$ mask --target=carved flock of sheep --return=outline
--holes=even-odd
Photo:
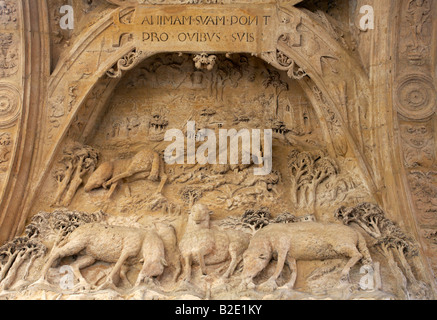
[[[186,230],[181,239],[177,242],[176,231],[172,226],[161,226],[159,230],[128,227],[110,225],[96,221],[79,225],[52,249],[42,269],[40,279],[33,285],[49,285],[47,275],[51,267],[62,258],[77,255],[79,256],[71,266],[75,276],[79,281],[75,288],[90,289],[91,286],[79,271],[99,261],[115,264],[105,282],[97,289],[115,288],[121,278],[126,280],[126,267],[141,261],[142,265],[135,286],[151,281],[163,274],[165,268],[171,264],[174,268],[174,282],[180,277],[183,265],[182,283],[189,283],[192,278],[192,264],[198,264],[202,273],[206,275],[206,266],[230,261],[229,266],[221,277],[228,278],[233,275],[238,265],[243,262],[240,290],[257,289],[253,279],[268,266],[273,257],[278,257],[274,274],[257,288],[263,291],[271,291],[277,288],[276,280],[282,272],[286,263],[291,271],[290,281],[282,288],[293,289],[297,275],[296,260],[324,260],[345,257],[349,259],[341,274],[341,281],[348,281],[351,268],[362,259],[363,264],[372,266],[372,259],[363,236],[353,228],[340,224],[325,224],[314,222],[272,223],[251,234],[235,230],[224,230],[211,225],[210,217],[212,213],[205,204],[197,204],[192,207],[188,218]],[[165,241],[171,241],[175,246],[175,252],[166,252]]]

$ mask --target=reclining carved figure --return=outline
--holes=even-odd
[[[89,192],[94,189],[102,187],[107,188],[110,186],[110,190],[107,197],[109,199],[119,183],[122,179],[131,178],[135,176],[139,178],[147,178],[152,181],[156,181],[160,179],[160,184],[156,193],[160,193],[162,190],[167,180],[167,176],[164,170],[164,162],[158,153],[150,149],[144,149],[136,154],[132,159],[130,159],[126,169],[121,168],[121,161],[118,160],[106,162],[100,165],[97,169],[90,177],[84,188],[85,192]]]
[[[144,260],[142,268],[138,276],[135,286],[139,285],[144,281],[161,275],[167,265],[165,258],[165,250],[163,241],[155,231],[143,229],[117,226],[113,226],[97,223],[89,223],[78,227],[64,240],[52,252],[42,270],[42,275],[40,279],[37,283],[47,283],[47,273],[54,263],[61,258],[80,254],[79,258],[72,266],[74,274],[80,281],[79,285],[89,288],[90,286],[81,274],[79,270],[92,265],[96,260],[115,264],[103,287],[116,285],[121,276],[123,276],[120,272],[125,262],[133,263],[137,259]]]
[[[296,260],[319,260],[334,259],[345,257],[350,258],[341,272],[341,281],[348,281],[350,269],[361,259],[365,265],[372,265],[372,260],[364,238],[359,232],[350,227],[337,224],[325,224],[314,222],[302,222],[288,224],[271,224],[257,232],[253,237],[247,250],[244,254],[244,267],[242,277],[242,288],[255,288],[253,280],[269,263],[276,252],[278,262],[274,273],[265,283],[261,284],[260,289],[265,290],[272,290],[277,288],[276,281],[283,269],[286,262],[292,272],[290,280],[284,287],[293,290],[297,275]]]
[[[184,280],[189,282],[191,278],[191,268],[193,261],[200,265],[202,273],[206,275],[206,265],[214,265],[231,260],[230,266],[222,277],[227,278],[231,276],[238,264],[242,259],[242,255],[249,245],[251,235],[235,230],[221,230],[210,227],[210,218],[211,212],[206,205],[201,204],[197,204],[192,207],[189,217],[186,231],[179,244],[180,251],[184,262]]]

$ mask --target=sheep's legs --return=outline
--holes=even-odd
[[[291,272],[291,276],[289,282],[280,288],[282,289],[289,289],[289,290],[293,289],[297,278],[297,264],[296,259],[293,258],[288,256],[287,259],[287,263],[289,267]]]
[[[260,289],[264,291],[271,291],[277,288],[276,280],[282,272],[284,267],[288,252],[288,250],[282,250],[278,252],[278,259],[276,268],[274,273],[267,281],[260,285]]]
[[[241,261],[243,259],[242,256],[238,257],[237,252],[233,251],[230,252],[231,258],[231,262],[229,267],[222,277],[226,278],[229,278],[234,272],[237,266]]]
[[[191,280],[191,255],[190,255],[183,257],[184,261],[184,270],[185,268],[184,275],[184,281],[186,282],[190,282]]]
[[[80,256],[72,265],[71,263],[71,267],[76,278],[79,279],[79,283],[74,287],[77,289],[81,289],[88,290],[92,287],[91,286],[82,275],[80,271],[80,269],[86,268],[87,267],[91,265],[95,262],[94,258],[90,256]]]
[[[116,281],[117,283],[120,278],[120,272],[122,267],[124,263],[129,257],[130,255],[127,253],[123,253],[108,276],[106,282],[101,286],[100,286],[99,290],[107,289],[108,288],[115,287],[116,285]]]
[[[355,264],[363,258],[363,255],[354,247],[355,248],[351,248],[351,252],[349,256],[351,257],[343,269],[341,273],[341,280],[342,282],[346,282],[349,281],[349,273],[352,267],[356,265]]]
[[[204,258],[203,254],[199,252],[198,255],[199,263],[201,270],[202,274],[205,275],[207,274],[206,269],[205,261]]]

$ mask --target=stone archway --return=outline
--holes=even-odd
[[[218,14],[226,10],[231,22],[236,17],[235,23],[258,25],[256,21],[260,24],[271,23],[269,39],[262,38],[262,31],[254,27],[253,34],[237,35],[247,42],[253,39],[253,43],[233,47],[228,43],[222,46],[205,45],[197,46],[152,46],[145,41],[153,38],[165,42],[166,36],[146,34],[138,28],[138,14],[143,6],[134,1],[108,1],[121,7],[107,11],[105,15],[79,35],[77,40],[60,60],[58,66],[49,78],[47,88],[35,89],[29,92],[47,93],[44,99],[34,105],[39,107],[32,113],[38,116],[29,127],[42,126],[37,135],[29,131],[23,139],[29,144],[35,140],[35,152],[22,152],[27,159],[32,158],[27,165],[30,169],[20,175],[16,187],[12,179],[6,191],[11,195],[16,188],[23,196],[22,202],[19,206],[4,202],[0,206],[2,221],[14,221],[1,226],[8,231],[3,233],[8,239],[22,231],[34,203],[68,133],[77,123],[77,115],[85,110],[89,111],[88,121],[77,130],[77,140],[85,141],[95,128],[95,124],[108,99],[124,73],[155,54],[169,52],[206,53],[204,54],[243,52],[255,55],[298,81],[311,102],[324,129],[325,138],[329,143],[329,152],[333,155],[353,155],[358,161],[359,167],[375,200],[397,219],[411,227],[412,233],[417,236],[412,213],[402,207],[408,200],[402,199],[397,203],[396,195],[408,193],[400,184],[400,191],[386,191],[387,186],[398,181],[404,182],[402,172],[387,172],[386,167],[389,162],[396,168],[400,166],[396,153],[398,146],[387,146],[387,141],[394,142],[392,135],[395,128],[389,127],[390,107],[386,107],[386,113],[382,118],[377,112],[382,103],[375,95],[374,83],[357,58],[345,48],[327,21],[316,14],[296,8],[290,5],[274,6],[268,3],[260,6],[241,20],[237,17],[241,12],[237,7],[229,5],[218,6],[210,5],[207,11]],[[165,6],[148,8],[171,15],[175,9]],[[194,4],[182,10],[188,15],[198,9]],[[31,57],[38,51],[34,46]],[[39,172],[31,168],[42,168]],[[147,21],[144,15],[142,21]],[[34,26],[38,23],[32,20]]]
[[[281,8],[277,11],[268,6],[269,10],[277,15],[275,28],[278,40],[270,52],[252,52],[281,70],[286,70],[290,77],[303,79],[308,93],[314,97],[314,101],[318,101],[320,118],[325,122],[332,140],[334,149],[341,150],[350,149],[356,156],[372,193],[379,199],[378,192],[380,182],[378,176],[378,166],[373,160],[371,147],[376,138],[360,128],[369,127],[374,120],[369,100],[370,96],[368,80],[363,69],[332,36],[327,30],[308,14],[293,7]],[[123,41],[131,32],[135,32],[134,28],[126,24],[135,8],[125,7],[115,10],[101,19],[81,36],[68,55],[63,58],[49,80],[43,128],[47,128],[39,150],[38,167],[47,168],[35,177],[32,189],[36,191],[44,179],[62,140],[80,108],[87,99],[94,97],[103,104],[101,97],[102,88],[111,88],[116,84],[123,71],[132,68],[144,59],[156,53],[165,51],[146,51],[148,47],[137,41]],[[30,194],[25,212],[21,220],[21,228],[32,202]],[[114,44],[114,39],[122,40],[122,45]],[[115,30],[119,30],[118,35],[114,37]],[[223,52],[231,48],[224,47]],[[205,46],[203,51],[209,52]],[[352,76],[349,70],[354,70]],[[348,121],[354,125],[347,125]]]

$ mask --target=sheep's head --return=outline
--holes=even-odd
[[[191,209],[190,215],[189,219],[196,225],[204,225],[208,227],[209,227],[210,216],[213,212],[209,210],[207,206],[204,204],[195,204]]]

